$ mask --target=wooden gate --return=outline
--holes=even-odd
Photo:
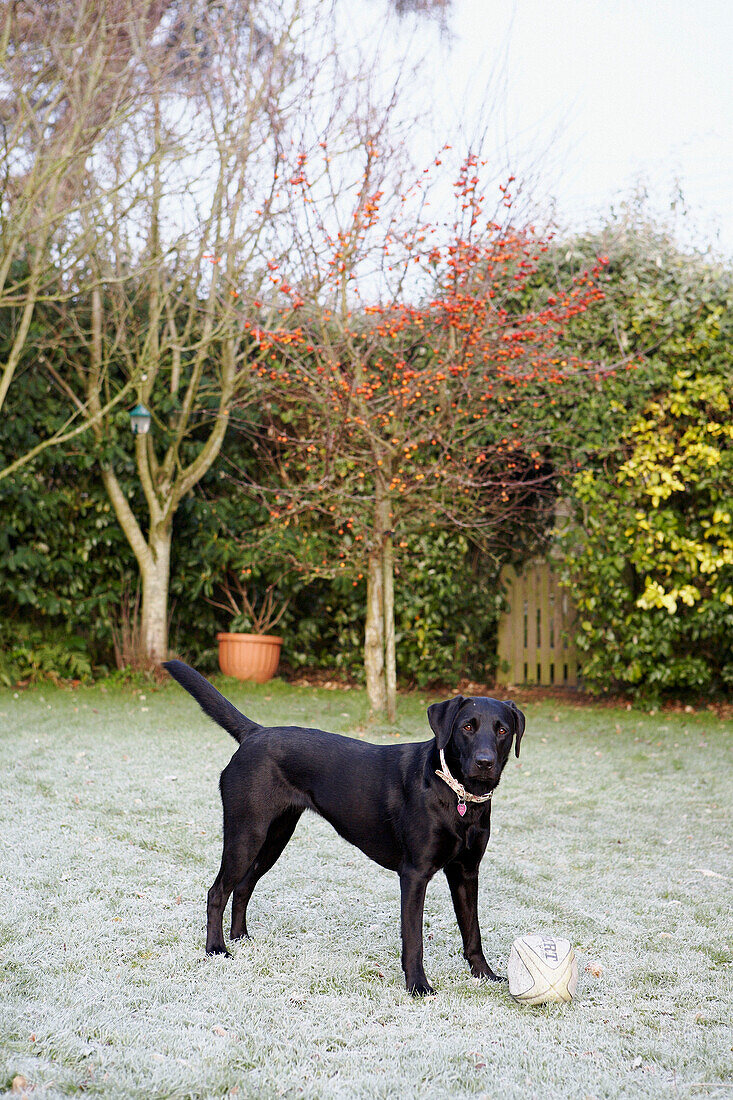
[[[551,560],[525,564],[520,574],[512,566],[502,569],[501,580],[510,609],[500,616],[498,631],[498,660],[497,681],[506,684],[534,684],[548,686],[576,687],[578,683],[578,660],[573,633],[575,611],[567,591],[559,586],[556,566]]]

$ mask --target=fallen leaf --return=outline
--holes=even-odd
[[[19,1074],[12,1079],[11,1090],[15,1094],[24,1092],[28,1085],[28,1081],[23,1075]]]
[[[603,975],[603,968],[597,963],[590,963],[585,967],[585,971],[593,975],[594,977],[599,978]]]
[[[221,1025],[215,1025],[212,1030],[216,1034],[223,1037],[226,1037],[228,1033]]]

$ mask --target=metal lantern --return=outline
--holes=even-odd
[[[130,421],[133,434],[143,434],[149,431],[151,423],[151,415],[148,409],[142,404],[138,404],[130,412]]]

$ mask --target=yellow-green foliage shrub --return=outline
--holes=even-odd
[[[729,689],[733,688],[733,425],[731,415],[731,371],[699,372],[678,369],[667,392],[649,404],[619,441],[620,463],[608,473],[586,470],[574,478],[574,494],[579,506],[579,524],[565,536],[568,544],[568,580],[579,609],[579,645],[584,654],[583,673],[586,682],[601,688],[632,687],[648,694]]]

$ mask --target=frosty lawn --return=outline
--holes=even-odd
[[[482,869],[480,912],[487,959],[501,972],[516,934],[552,929],[576,944],[581,974],[577,999],[570,1007],[520,1008],[502,987],[473,983],[460,953],[460,939],[444,877],[435,876],[426,904],[426,970],[440,995],[416,1002],[405,993],[399,958],[398,877],[375,866],[312,815],[305,815],[279,863],[256,888],[249,910],[252,941],[236,945],[232,960],[203,956],[205,894],[218,868],[220,849],[219,773],[236,744],[203,717],[191,699],[172,685],[158,692],[36,689],[21,695],[0,691],[0,848],[3,889],[0,904],[0,1093],[22,1074],[33,1099],[77,1092],[122,1097],[593,1097],[732,1096],[730,899],[733,882],[730,812],[733,801],[730,727],[710,714],[656,714],[531,702],[520,762],[511,757],[494,803],[492,839]],[[256,720],[310,724],[385,741],[392,735],[367,730],[363,693],[309,690],[276,683],[252,688],[228,682],[225,691]],[[400,736],[427,739],[426,698],[401,698]]]

